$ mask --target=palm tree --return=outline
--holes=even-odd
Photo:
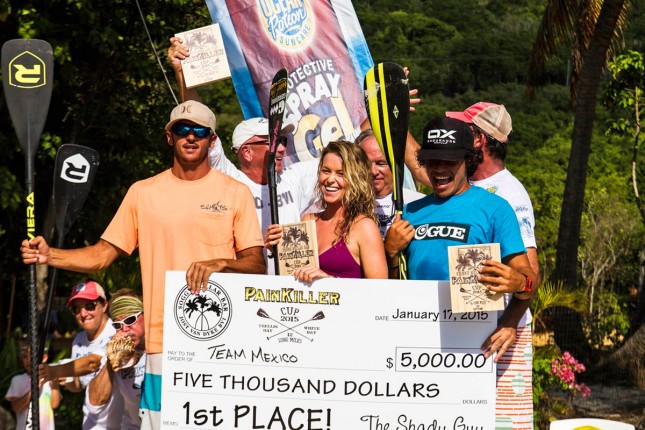
[[[608,54],[625,18],[625,0],[549,0],[534,46],[529,68],[536,68],[544,64],[544,59],[554,53],[556,48],[564,41],[573,41],[574,76],[572,88],[572,102],[575,106],[574,123],[570,156],[562,204],[556,253],[555,277],[574,289],[577,284],[577,258],[591,139],[596,112],[597,95],[602,77],[602,72],[607,62]],[[572,312],[557,312],[555,331],[556,341],[561,348],[568,350],[588,363],[590,350],[583,333],[579,314]],[[531,76],[536,76],[541,69],[530,69]]]
[[[567,289],[561,281],[555,282],[546,281],[540,285],[536,295],[531,304],[531,311],[533,319],[532,324],[532,329],[534,333],[539,326],[545,328],[546,324],[544,320],[544,316],[547,311],[552,310],[557,307],[570,309],[574,311],[582,313],[586,310],[588,299],[585,293],[581,290],[574,291]]]

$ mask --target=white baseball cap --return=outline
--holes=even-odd
[[[476,125],[485,132],[498,141],[504,143],[508,142],[512,129],[512,120],[504,105],[500,105],[486,102],[478,102],[467,109],[463,112],[444,112],[447,117],[456,119],[468,123],[472,123]]]
[[[269,135],[269,124],[268,119],[260,117],[256,117],[241,122],[235,129],[232,136],[232,147],[233,151],[237,151],[245,142],[255,136],[268,137]],[[291,133],[296,128],[291,124],[284,124],[283,122],[282,134],[287,133]]]

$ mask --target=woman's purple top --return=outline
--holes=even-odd
[[[351,253],[347,247],[345,241],[341,238],[338,242],[321,254],[319,256],[320,269],[331,276],[341,278],[362,278],[361,266],[355,261]]]

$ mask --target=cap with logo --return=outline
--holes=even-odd
[[[106,300],[105,292],[102,286],[95,281],[90,280],[76,284],[73,288],[72,288],[71,298],[67,301],[66,306],[70,307],[73,301],[77,299],[95,300],[99,298]]]
[[[232,137],[232,148],[235,152],[248,140],[255,136],[266,137],[268,138],[269,134],[269,124],[268,119],[260,117],[256,117],[241,122],[234,130]],[[295,128],[293,124],[283,124],[282,133],[291,133]]]
[[[170,121],[165,125],[165,130],[170,130],[173,125],[178,122],[183,120],[190,121],[201,126],[208,127],[214,132],[216,127],[216,118],[213,112],[208,107],[201,103],[193,100],[189,100],[180,104],[173,109],[170,115]]]
[[[490,136],[502,143],[506,143],[512,131],[512,120],[504,105],[500,105],[486,102],[478,102],[462,112],[445,112],[446,117],[457,119],[467,123],[473,123]]]
[[[424,128],[423,143],[418,153],[418,160],[436,159],[441,160],[456,161],[464,159],[466,152],[473,149],[473,134],[468,125],[462,121],[451,118],[440,118],[428,122]]]

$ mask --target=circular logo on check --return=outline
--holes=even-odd
[[[174,309],[176,322],[183,332],[188,336],[196,340],[204,341],[214,339],[224,332],[230,323],[232,312],[230,298],[225,290],[218,284],[209,280],[207,290],[201,292],[197,295],[191,293],[187,286],[183,287],[176,299]]]

